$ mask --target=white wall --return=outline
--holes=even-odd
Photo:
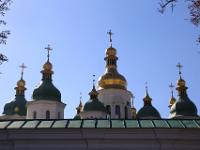
[[[111,118],[116,119],[114,118],[118,118],[115,113],[115,109],[116,105],[119,105],[120,107],[120,118],[124,119],[125,117],[125,111],[124,109],[128,102],[131,106],[131,101],[133,96],[131,92],[127,90],[119,89],[100,89],[99,91],[98,89],[99,96],[98,94],[98,98],[102,103],[103,101],[105,108],[108,105],[112,106],[111,107]],[[130,106],[128,106],[128,107],[128,118],[133,118],[131,117]]]
[[[46,111],[50,111],[50,119],[59,119],[58,116],[59,111],[60,113],[60,119],[63,119],[64,117],[64,109],[66,105],[66,104],[59,102],[51,100],[39,100],[37,101],[31,101],[27,102],[27,115],[26,119],[35,119],[33,118],[33,114],[35,111],[37,115],[36,119],[46,119]]]

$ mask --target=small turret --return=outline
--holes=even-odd
[[[152,99],[149,95],[148,90],[148,88],[146,84],[145,90],[146,88],[146,93],[144,99],[143,97],[144,105],[137,113],[136,116],[137,119],[157,119],[161,118],[160,114],[156,108],[152,106]],[[147,82],[145,83],[147,84]]]
[[[176,102],[176,100],[174,96],[173,91],[174,85],[171,83],[169,86],[171,90],[171,97],[169,101],[169,106],[168,106],[171,110],[172,105]]]
[[[77,113],[75,117],[73,118],[76,119],[81,119],[80,113],[83,111],[82,96],[82,93],[80,93],[80,102],[78,107],[76,107]]]
[[[89,92],[90,99],[85,104],[83,108],[83,111],[80,113],[81,117],[81,118],[85,119],[89,118],[90,119],[94,119],[94,118],[98,119],[102,118],[106,118],[107,114],[106,109],[103,103],[99,101],[98,96],[98,92],[96,91],[95,84],[94,85],[95,81],[94,79],[93,82],[93,87],[91,91],[92,92]]]

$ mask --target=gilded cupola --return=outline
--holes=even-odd
[[[49,47],[45,48],[48,52],[47,58],[47,62],[43,65],[43,70],[41,71],[42,75],[42,81],[40,85],[33,91],[33,95],[32,96],[33,100],[50,100],[57,101],[61,102],[61,94],[59,90],[53,85],[52,80],[52,75],[54,72],[52,71],[53,65],[50,63],[49,58],[50,57],[49,52],[52,50],[49,45],[47,46]]]
[[[179,62],[177,65],[177,66],[179,69],[179,80],[177,81],[177,85],[176,89],[178,93],[178,97],[176,102],[171,106],[170,114],[170,118],[177,118],[182,117],[180,118],[189,117],[197,117],[197,109],[195,105],[190,99],[188,96],[187,92],[188,86],[187,88],[185,80],[182,79],[182,74],[181,70],[182,66]]]
[[[77,113],[78,114],[83,111],[83,105],[81,99],[78,107],[76,107]]]
[[[26,67],[23,62],[22,65],[19,67],[22,69],[21,73],[21,77],[19,81],[17,82],[17,86],[15,88],[16,92],[14,100],[13,100],[5,105],[4,107],[4,111],[3,114],[8,115],[12,115],[17,114],[21,116],[26,116],[26,106],[27,100],[26,102],[25,95],[24,96],[26,88],[25,85],[25,80],[23,79],[24,71],[24,70]]]
[[[80,93],[80,102],[78,106],[77,108],[76,106],[77,113],[74,117],[73,119],[81,119],[80,113],[83,111],[82,96],[82,93]]]
[[[169,87],[171,91],[171,97],[169,101],[169,106],[167,107],[171,108],[171,107],[176,101],[175,97],[174,96],[173,91],[174,85],[171,83],[169,86]]]
[[[117,67],[117,62],[118,58],[117,55],[117,51],[112,45],[112,38],[113,32],[112,34],[111,29],[108,33],[108,34],[110,38],[110,46],[106,49],[105,54],[106,55],[104,59],[106,62],[106,69],[104,74],[99,78],[98,85],[99,89],[107,89],[111,88],[118,89],[126,89],[127,87],[127,82],[124,76],[119,73],[118,74]]]

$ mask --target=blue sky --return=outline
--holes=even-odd
[[[24,77],[27,89],[26,94],[26,99],[31,101],[31,96],[34,89],[41,80],[41,73],[42,66],[46,61],[47,51],[43,48],[50,44],[53,49],[50,59],[54,68],[53,81],[55,85],[62,93],[62,99],[67,105],[65,109],[65,118],[72,118],[76,113],[75,108],[79,102],[79,93],[83,92],[83,102],[86,102],[89,98],[88,94],[92,86],[92,74],[96,74],[96,78],[103,74],[105,67],[104,57],[105,51],[109,44],[106,32],[110,29],[114,32],[113,41],[113,45],[117,50],[119,59],[118,64],[118,71],[125,76],[128,82],[128,89],[134,94],[135,98],[134,104],[137,110],[143,106],[143,102],[145,82],[148,81],[149,93],[153,100],[153,104],[160,112],[163,118],[167,118],[169,113],[168,104],[169,104],[170,92],[168,86],[172,81],[175,85],[178,78],[178,70],[175,65],[180,61],[183,66],[183,77],[187,83],[189,96],[200,111],[200,96],[199,92],[200,78],[200,71],[199,66],[200,60],[200,56],[197,52],[200,48],[195,41],[198,35],[199,29],[195,27],[187,20],[188,16],[187,7],[183,2],[177,5],[173,13],[169,10],[163,15],[157,12],[158,4],[158,0],[151,1],[147,0],[61,0],[54,1],[52,0],[30,0],[26,1],[20,0],[15,0],[11,6],[11,10],[6,14],[5,19],[7,22],[7,29],[11,30],[11,34],[6,45],[1,45],[1,52],[7,55],[9,61],[0,66],[0,70],[3,74],[0,77],[0,91],[1,102],[0,111],[3,112],[3,105],[14,98],[15,92],[14,88],[20,77],[20,70],[18,66],[23,62],[27,65]]]

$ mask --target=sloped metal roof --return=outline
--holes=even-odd
[[[68,129],[75,128],[125,128],[136,128],[140,129],[149,128],[163,128],[167,129],[178,128],[196,128],[196,129],[200,128],[200,120],[196,119],[174,120],[168,119],[150,120],[152,119],[144,120],[122,120],[118,119],[104,120],[99,119],[95,120],[87,120],[89,119],[83,120],[63,119],[61,120],[0,120],[0,130],[19,129],[45,129],[43,128],[52,129],[56,129],[60,128],[64,129],[64,128]]]

